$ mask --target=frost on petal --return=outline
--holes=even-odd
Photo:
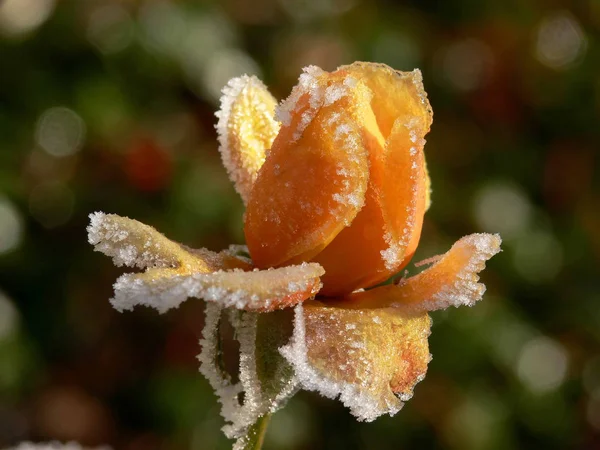
[[[380,253],[387,268],[394,273],[405,267],[412,257],[418,245],[426,206],[428,189],[424,155],[424,137],[428,130],[423,116],[404,116],[397,118],[386,142],[382,182],[382,209],[385,219],[387,248]],[[399,184],[398,179],[405,180]]]
[[[365,108],[360,109],[360,122],[367,144],[369,156],[369,183],[365,198],[365,204],[350,226],[341,231],[335,238],[314,260],[325,268],[326,273],[322,280],[324,287],[321,294],[332,296],[347,294],[359,288],[368,288],[384,281],[404,267],[412,256],[418,243],[429,190],[423,151],[424,137],[428,131],[431,120],[429,104],[423,102],[420,94],[425,95],[421,84],[418,91],[415,86],[416,73],[399,73],[384,65],[364,63],[357,63],[339,68],[332,76],[354,76],[369,87],[372,95]]]
[[[365,83],[373,93],[371,105],[376,117],[381,132],[386,140],[389,135],[397,118],[403,116],[417,116],[422,117],[428,129],[432,121],[433,113],[423,86],[422,74],[418,69],[408,72],[397,71],[384,64],[365,62],[356,62],[350,65],[340,67],[337,71],[343,71],[351,74]]]
[[[188,298],[198,298],[217,303],[222,306],[253,311],[271,311],[292,306],[313,296],[318,292],[321,286],[319,278],[324,271],[317,263],[303,264],[275,269],[247,271],[236,269],[206,273],[179,274],[175,269],[152,269],[140,274],[125,274],[118,278],[114,286],[115,294],[110,303],[119,311],[132,309],[136,305],[143,305],[153,307],[161,313],[178,306]]]
[[[288,345],[280,349],[282,354],[294,368],[302,388],[316,391],[329,398],[339,398],[359,420],[371,421],[383,414],[395,414],[412,395],[415,384],[424,378],[430,357],[427,339],[430,333],[430,318],[426,313],[416,314],[390,309],[379,309],[353,310],[328,306],[315,301],[296,306],[293,337]]]
[[[143,268],[172,268],[176,273],[210,272],[227,268],[249,268],[249,264],[237,256],[231,251],[216,253],[203,249],[193,250],[170,240],[153,228],[135,220],[113,214],[106,214],[101,211],[90,214],[90,224],[87,228],[89,243],[93,245],[94,249],[112,258],[115,265]]]
[[[231,79],[223,91],[220,110],[216,114],[219,120],[216,126],[220,145],[220,151],[223,163],[229,175],[242,199],[246,203],[258,172],[265,160],[265,155],[270,148],[279,130],[280,124],[274,119],[275,109],[277,102],[260,80],[254,76],[245,75],[240,77]]]
[[[199,356],[201,373],[206,377],[213,388],[222,406],[221,413],[227,423],[222,429],[228,438],[238,438],[238,443],[259,418],[278,409],[296,392],[297,382],[291,367],[279,354],[278,348],[289,340],[292,310],[280,311],[267,314],[259,314],[243,311],[222,309],[219,305],[208,303],[203,337],[201,341],[202,351]],[[222,357],[219,339],[219,331],[221,323],[224,319],[229,320],[235,331],[234,335],[240,345],[239,382],[233,384],[230,376],[222,368]]]
[[[350,224],[363,205],[368,179],[368,154],[356,113],[362,105],[368,104],[369,94],[364,85],[356,86],[345,79],[330,79],[323,75],[311,79],[318,94],[310,91],[298,99],[295,109],[287,110],[290,116],[288,125],[284,124],[258,176],[249,200],[245,221],[245,236],[253,260],[258,267],[269,267],[309,260],[327,246],[342,229]]]
[[[356,309],[371,308],[395,307],[416,313],[444,309],[450,306],[458,307],[464,305],[471,306],[481,299],[485,291],[485,285],[479,282],[478,273],[484,269],[486,261],[496,254],[500,252],[501,237],[496,234],[473,234],[464,237],[457,241],[448,252],[443,255],[426,260],[425,263],[434,263],[428,268],[414,276],[402,280],[396,285],[387,285],[359,293],[351,294],[338,303],[339,307]]]
[[[91,223],[88,228],[89,240],[97,250],[113,258],[116,265],[127,265],[133,267],[146,268],[145,273],[127,273],[118,278],[114,286],[115,295],[111,302],[119,311],[132,309],[136,305],[146,305],[156,308],[160,313],[179,306],[186,298],[195,297],[218,303],[222,306],[259,311],[268,311],[294,305],[316,294],[321,286],[319,278],[323,273],[322,267],[314,263],[261,271],[252,268],[251,262],[239,253],[245,251],[245,247],[235,246],[218,254],[205,249],[191,249],[168,239],[153,228],[134,220],[114,215],[98,212],[90,215]]]

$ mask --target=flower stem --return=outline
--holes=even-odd
[[[250,426],[245,436],[238,439],[233,448],[233,450],[261,450],[271,414],[266,414],[257,419],[257,420],[254,424]]]

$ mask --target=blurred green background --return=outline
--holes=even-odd
[[[0,0],[0,447],[22,440],[77,440],[89,445],[107,443],[118,449],[226,449],[232,444],[222,436],[218,403],[196,367],[204,304],[194,300],[163,316],[142,308],[122,314],[110,308],[111,284],[121,272],[86,243],[87,214],[97,210],[129,216],[152,225],[179,242],[219,250],[231,243],[243,243],[242,206],[220,163],[214,128],[220,90],[231,77],[246,73],[258,74],[278,98],[286,97],[304,65],[314,64],[328,70],[355,60],[381,61],[401,70],[422,69],[435,118],[426,149],[433,186],[433,205],[427,215],[417,260],[446,251],[457,238],[474,231],[501,232],[505,251],[493,259],[482,276],[489,292],[478,306],[434,313],[429,374],[398,416],[360,424],[337,402],[303,392],[273,417],[265,449],[600,449],[600,195],[598,175],[600,136],[600,2],[596,0],[487,0],[411,1],[323,0],[125,1]]]

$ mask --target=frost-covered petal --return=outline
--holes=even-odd
[[[381,132],[385,139],[389,136],[397,118],[403,116],[423,116],[428,129],[432,122],[433,113],[423,86],[422,74],[418,69],[408,72],[397,71],[384,64],[367,62],[356,62],[350,65],[340,67],[337,71],[345,71],[365,83],[373,94],[371,105],[376,117]]]
[[[170,240],[150,226],[135,220],[113,214],[106,214],[101,211],[90,214],[90,224],[87,228],[89,243],[93,245],[94,249],[112,258],[115,265],[142,268],[172,268],[174,272],[182,274],[199,272],[206,273],[226,269],[235,268],[250,269],[251,265],[248,261],[235,255],[235,251],[226,251],[217,253],[204,249],[194,250]]]
[[[275,269],[247,271],[237,269],[207,273],[180,274],[176,270],[162,268],[152,269],[140,274],[125,274],[118,278],[114,286],[115,293],[111,303],[117,310],[130,310],[136,305],[150,306],[162,313],[172,308],[176,308],[188,298],[198,298],[217,303],[222,306],[253,311],[271,311],[295,305],[315,295],[321,287],[319,278],[323,273],[322,267],[314,263],[301,263],[303,264]]]
[[[407,72],[396,71],[383,64],[359,63],[339,68],[331,77],[352,76],[366,85],[371,93],[368,108],[362,110],[360,123],[368,145],[369,161],[369,183],[365,199],[365,204],[350,226],[341,231],[331,243],[313,259],[325,268],[323,295],[332,296],[347,294],[357,289],[370,287],[384,281],[404,267],[412,256],[420,237],[422,220],[428,200],[429,184],[423,152],[424,138],[431,123],[431,108],[427,100],[419,71]]]
[[[369,104],[368,90],[351,77],[331,79],[320,71],[308,69],[288,100],[281,106],[278,116],[283,124],[254,185],[246,211],[245,224],[245,237],[254,263],[262,268],[306,261],[322,250],[344,227],[349,225],[363,205],[368,179],[367,150],[360,127],[358,111]]]
[[[112,257],[116,265],[135,266],[148,269],[143,273],[128,273],[118,278],[114,286],[115,295],[111,302],[119,311],[131,309],[136,305],[146,305],[156,308],[160,313],[179,306],[186,298],[195,297],[218,303],[222,306],[257,311],[269,311],[295,305],[315,295],[321,287],[319,278],[324,272],[322,267],[313,263],[260,271],[252,268],[251,261],[236,254],[245,247],[233,246],[228,250],[217,253],[204,249],[191,249],[170,240],[149,226],[128,218],[98,212],[90,215],[91,223],[88,227],[88,236],[95,249]]]
[[[312,300],[296,307],[294,333],[291,342],[279,350],[294,368],[302,388],[316,391],[327,397],[340,399],[359,420],[371,421],[383,414],[395,414],[412,395],[415,384],[424,378],[430,357],[427,339],[430,333],[430,317],[425,313],[415,314],[392,309],[371,309],[361,310],[336,308]]]
[[[245,203],[246,203],[258,172],[265,160],[266,153],[270,148],[280,128],[280,123],[274,119],[275,109],[277,102],[260,80],[254,76],[243,76],[231,79],[224,89],[221,99],[221,108],[216,114],[219,119],[216,127],[219,139],[222,160],[232,182]]]
[[[482,298],[485,291],[485,285],[479,282],[478,273],[484,269],[486,261],[501,251],[500,247],[501,239],[499,235],[482,233],[465,236],[455,243],[449,251],[443,255],[432,258],[423,263],[433,263],[429,268],[414,276],[402,280],[396,285],[386,285],[363,292],[351,294],[335,305],[341,307],[354,309],[393,307],[399,308],[417,313],[442,309],[452,306],[458,307],[463,305],[470,306]]]

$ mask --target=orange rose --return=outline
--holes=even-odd
[[[290,394],[296,385],[340,398],[360,420],[371,420],[383,413],[394,414],[411,395],[414,385],[423,378],[430,358],[427,340],[431,324],[428,311],[476,303],[486,290],[477,277],[488,259],[501,250],[498,235],[476,234],[461,238],[447,253],[424,262],[432,265],[419,274],[390,285],[374,287],[402,269],[413,256],[420,237],[424,213],[429,206],[429,181],[422,147],[433,118],[419,72],[397,72],[382,64],[356,63],[329,73],[315,67],[306,68],[293,92],[280,106],[257,78],[245,76],[231,80],[224,90],[217,128],[224,165],[246,205],[245,233],[250,259],[241,256],[239,247],[216,253],[204,249],[193,250],[169,240],[150,227],[126,218],[95,212],[89,229],[89,241],[118,264],[147,268],[142,274],[125,274],[116,281],[113,305],[121,311],[142,303],[164,311],[191,297],[204,298],[219,310],[210,312],[201,359],[203,370],[218,392],[228,393],[228,400],[221,399],[233,428],[229,435],[237,436],[257,418],[279,405],[284,393],[267,394],[248,381],[258,376],[255,359],[265,334],[257,333],[264,321],[267,337],[277,326],[273,315],[257,315],[235,322],[245,330],[239,333],[242,356],[255,363],[242,378],[251,415],[239,413],[235,388],[209,367],[215,356],[210,351],[221,307],[264,313],[296,305],[293,337],[280,351],[295,375],[282,385]]]
[[[289,98],[279,107],[277,114],[282,126],[272,144],[265,142],[266,158],[246,196],[248,200],[245,222],[245,234],[251,257],[258,267],[265,268],[307,261],[319,262],[325,270],[321,294],[331,296],[349,293],[359,288],[367,288],[384,281],[404,267],[412,256],[418,243],[428,196],[428,180],[423,153],[424,137],[430,127],[432,115],[418,70],[410,73],[397,72],[384,65],[356,63],[328,73],[313,67],[306,70]]]

